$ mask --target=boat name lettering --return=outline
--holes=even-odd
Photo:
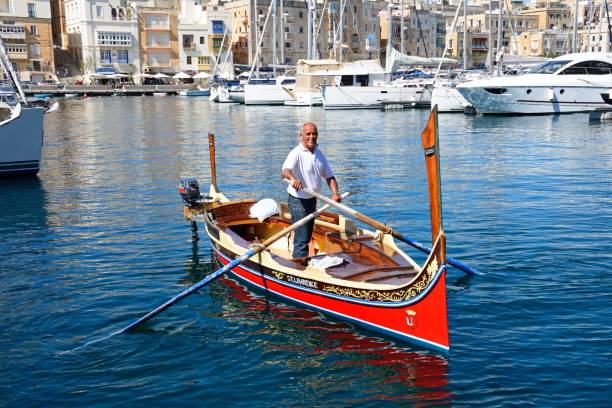
[[[287,275],[287,280],[291,283],[300,284],[298,285],[307,286],[315,289],[318,287],[317,286],[316,282],[300,278],[292,277],[294,276]]]
[[[432,146],[432,147],[425,149],[425,155],[429,157],[435,154],[435,146]]]

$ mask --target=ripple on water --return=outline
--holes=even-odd
[[[347,405],[492,406],[608,406],[611,325],[606,318],[612,305],[607,289],[612,284],[608,268],[612,260],[611,229],[612,132],[607,124],[587,124],[586,115],[500,118],[439,115],[444,219],[449,254],[485,272],[482,276],[468,276],[450,267],[447,276],[451,352],[449,359],[387,339],[312,312],[257,295],[228,278],[214,283],[132,333],[115,336],[72,353],[59,354],[123,327],[213,271],[209,244],[204,239],[192,246],[189,225],[184,222],[176,186],[180,177],[196,176],[204,187],[210,179],[207,132],[216,134],[218,183],[229,196],[286,199],[285,185],[279,179],[280,163],[297,141],[300,123],[314,120],[320,127],[320,145],[332,164],[349,205],[426,244],[429,240],[428,204],[420,132],[427,118],[427,111],[354,112],[212,104],[198,98],[95,98],[61,101],[61,110],[46,118],[44,164],[38,180],[0,180],[0,345],[3,379],[1,387],[6,405],[102,406],[196,404],[243,406],[264,405],[343,406]],[[421,263],[424,255],[406,248]]]

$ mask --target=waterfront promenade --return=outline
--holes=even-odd
[[[165,93],[169,95],[177,95],[181,90],[197,89],[197,84],[184,84],[180,85],[126,85],[119,87],[107,85],[31,85],[24,89],[25,94],[29,96],[44,94],[51,97],[82,96],[112,96],[118,94],[129,96],[151,95],[154,93]]]

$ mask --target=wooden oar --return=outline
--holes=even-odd
[[[390,227],[375,220],[343,204],[338,203],[331,199],[306,187],[302,187],[302,190],[318,198],[324,202],[353,217],[383,232],[391,235],[395,238],[412,246],[426,253],[429,253],[433,250],[420,243],[405,237],[400,233],[394,230]],[[453,258],[447,256],[445,261],[449,264],[467,273],[474,274],[481,274],[479,271]]]
[[[242,255],[215,272],[207,276],[203,279],[177,295],[163,304],[132,323],[122,329],[116,331],[102,338],[90,341],[70,351],[74,351],[109,338],[115,335],[124,333],[132,330],[149,320],[183,299],[250,258],[255,255],[263,251],[274,242],[313,219],[330,206],[329,204],[325,204],[314,212],[303,218],[267,239],[263,243],[253,245]],[[342,197],[346,196],[350,193],[344,193]]]

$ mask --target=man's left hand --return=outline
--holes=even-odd
[[[331,197],[335,202],[340,203],[342,199],[341,195],[338,193],[333,193]]]

